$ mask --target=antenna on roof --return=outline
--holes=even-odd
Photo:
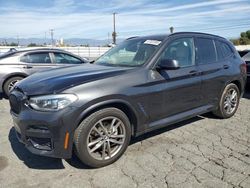
[[[174,31],[174,27],[172,26],[169,28],[170,30],[171,35]]]

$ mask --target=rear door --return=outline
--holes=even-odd
[[[32,74],[36,72],[46,70],[55,67],[52,63],[51,58],[51,56],[49,52],[34,52],[32,53],[28,53],[20,57],[20,61],[22,65],[22,68],[25,73],[29,75]]]
[[[202,86],[201,90],[202,94],[202,103],[205,104],[215,104],[218,102],[220,95],[221,91],[225,84],[225,80],[227,80],[226,75],[227,70],[230,66],[230,62],[223,58],[219,58],[222,57],[222,51],[221,53],[219,49],[215,50],[217,45],[219,46],[213,38],[207,37],[209,38],[203,37],[196,37],[195,40],[196,59],[196,63],[197,63],[202,76],[201,75],[202,82]]]

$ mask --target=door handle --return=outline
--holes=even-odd
[[[29,69],[33,68],[33,66],[27,65],[26,66],[22,66],[24,67],[22,68]]]
[[[224,70],[225,69],[228,69],[229,67],[229,65],[223,65]]]
[[[199,73],[197,70],[193,70],[189,72],[190,77],[191,76],[195,76],[200,74]]]

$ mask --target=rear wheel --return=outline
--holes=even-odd
[[[76,153],[80,160],[85,164],[91,167],[100,167],[108,165],[116,161],[125,151],[130,141],[131,133],[131,128],[130,123],[127,117],[121,110],[114,108],[107,108],[96,112],[84,119],[75,132],[74,138],[74,142],[76,147]]]
[[[240,98],[240,92],[236,84],[230,83],[232,84],[227,85],[224,90],[221,97],[219,105],[217,110],[213,112],[215,115],[221,118],[229,118],[233,116],[237,110],[239,104]]]
[[[23,77],[17,76],[16,77],[12,77],[10,78],[6,81],[5,82],[3,88],[4,94],[8,97],[10,94],[10,92],[14,87],[16,83],[23,79]]]

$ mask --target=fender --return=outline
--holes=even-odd
[[[24,73],[18,72],[13,72],[9,74],[8,74],[3,77],[4,82],[8,79],[15,76],[19,76],[24,77],[24,78],[30,76]]]
[[[241,94],[241,98],[243,96],[244,92],[244,88],[245,88],[244,84],[243,84],[241,79],[237,78],[233,78],[235,79],[231,79],[224,83],[224,87],[221,89],[219,97],[220,98],[224,90],[227,85],[233,82],[239,82],[241,88],[239,88]]]
[[[135,119],[138,125],[139,119],[139,115],[138,113],[131,104],[127,101],[123,99],[109,99],[111,100],[107,100],[96,103],[88,107],[81,112],[77,120],[77,127],[85,117],[91,113],[91,112],[100,107],[105,106],[110,104],[112,107],[112,104],[117,103],[122,104],[129,108],[135,117]],[[137,125],[132,125],[132,132],[134,135],[134,132],[137,127]]]

